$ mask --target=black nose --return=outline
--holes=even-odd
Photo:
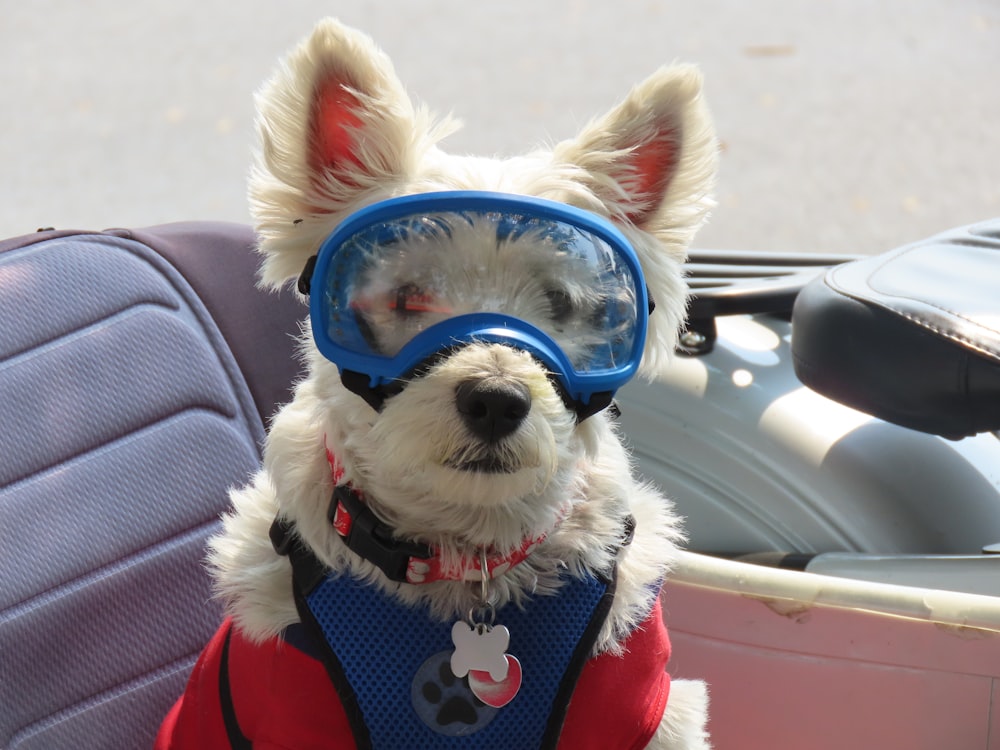
[[[530,410],[531,404],[530,394],[527,388],[521,384],[483,380],[469,380],[460,384],[456,389],[456,406],[469,429],[477,436],[486,441],[494,443],[514,432],[522,423]]]

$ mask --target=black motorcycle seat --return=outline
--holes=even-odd
[[[950,231],[893,251],[833,267],[805,287],[796,300],[793,312],[792,354],[796,373],[805,385],[841,403],[905,427],[953,438],[1000,430],[1000,219]]]

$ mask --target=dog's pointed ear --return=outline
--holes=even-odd
[[[624,101],[604,116],[593,121],[574,139],[558,144],[554,151],[556,159],[583,169],[583,181],[604,204],[612,219],[628,222],[646,231],[656,232],[669,224],[678,229],[677,223],[700,225],[705,210],[671,216],[670,208],[680,208],[675,204],[710,203],[717,165],[717,146],[713,127],[701,93],[701,75],[695,66],[674,65],[661,69],[633,89]]]
[[[413,106],[387,57],[369,37],[329,18],[319,23],[310,36],[288,55],[276,73],[257,94],[258,149],[250,180],[250,200],[264,260],[260,274],[263,284],[276,287],[300,274],[307,260],[342,216],[362,203],[392,194],[394,188],[411,177],[425,152],[447,129],[433,126],[429,113]]]
[[[576,138],[557,145],[553,152],[556,164],[570,166],[575,176],[602,205],[602,209],[633,241],[658,310],[652,317],[642,371],[652,376],[672,351],[685,312],[686,296],[681,269],[690,242],[714,204],[713,193],[718,160],[716,135],[702,95],[701,74],[693,65],[675,65],[661,69],[633,89],[622,103],[587,126]]]

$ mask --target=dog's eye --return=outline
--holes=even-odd
[[[432,294],[427,292],[415,284],[407,284],[397,288],[393,297],[390,301],[389,306],[396,314],[404,316],[427,313],[439,313],[448,314],[452,311]]]
[[[552,288],[544,290],[549,302],[551,318],[555,322],[564,322],[570,318],[574,312],[574,308],[572,300],[569,294],[565,290],[559,289]]]

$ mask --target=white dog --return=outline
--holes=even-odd
[[[230,616],[199,661],[186,692],[162,727],[157,747],[375,748],[708,748],[706,687],[701,681],[669,680],[664,669],[670,648],[660,615],[659,589],[683,536],[668,500],[634,477],[608,405],[615,389],[637,372],[653,377],[671,355],[686,306],[681,262],[711,203],[717,148],[695,69],[685,66],[662,68],[576,138],[523,157],[506,160],[451,156],[436,146],[455,126],[413,106],[387,59],[367,37],[328,19],[294,51],[259,94],[259,148],[250,187],[266,284],[276,288],[297,277],[311,301],[311,324],[301,341],[309,372],[272,424],[260,473],[232,497],[234,508],[211,545],[210,565]]]

